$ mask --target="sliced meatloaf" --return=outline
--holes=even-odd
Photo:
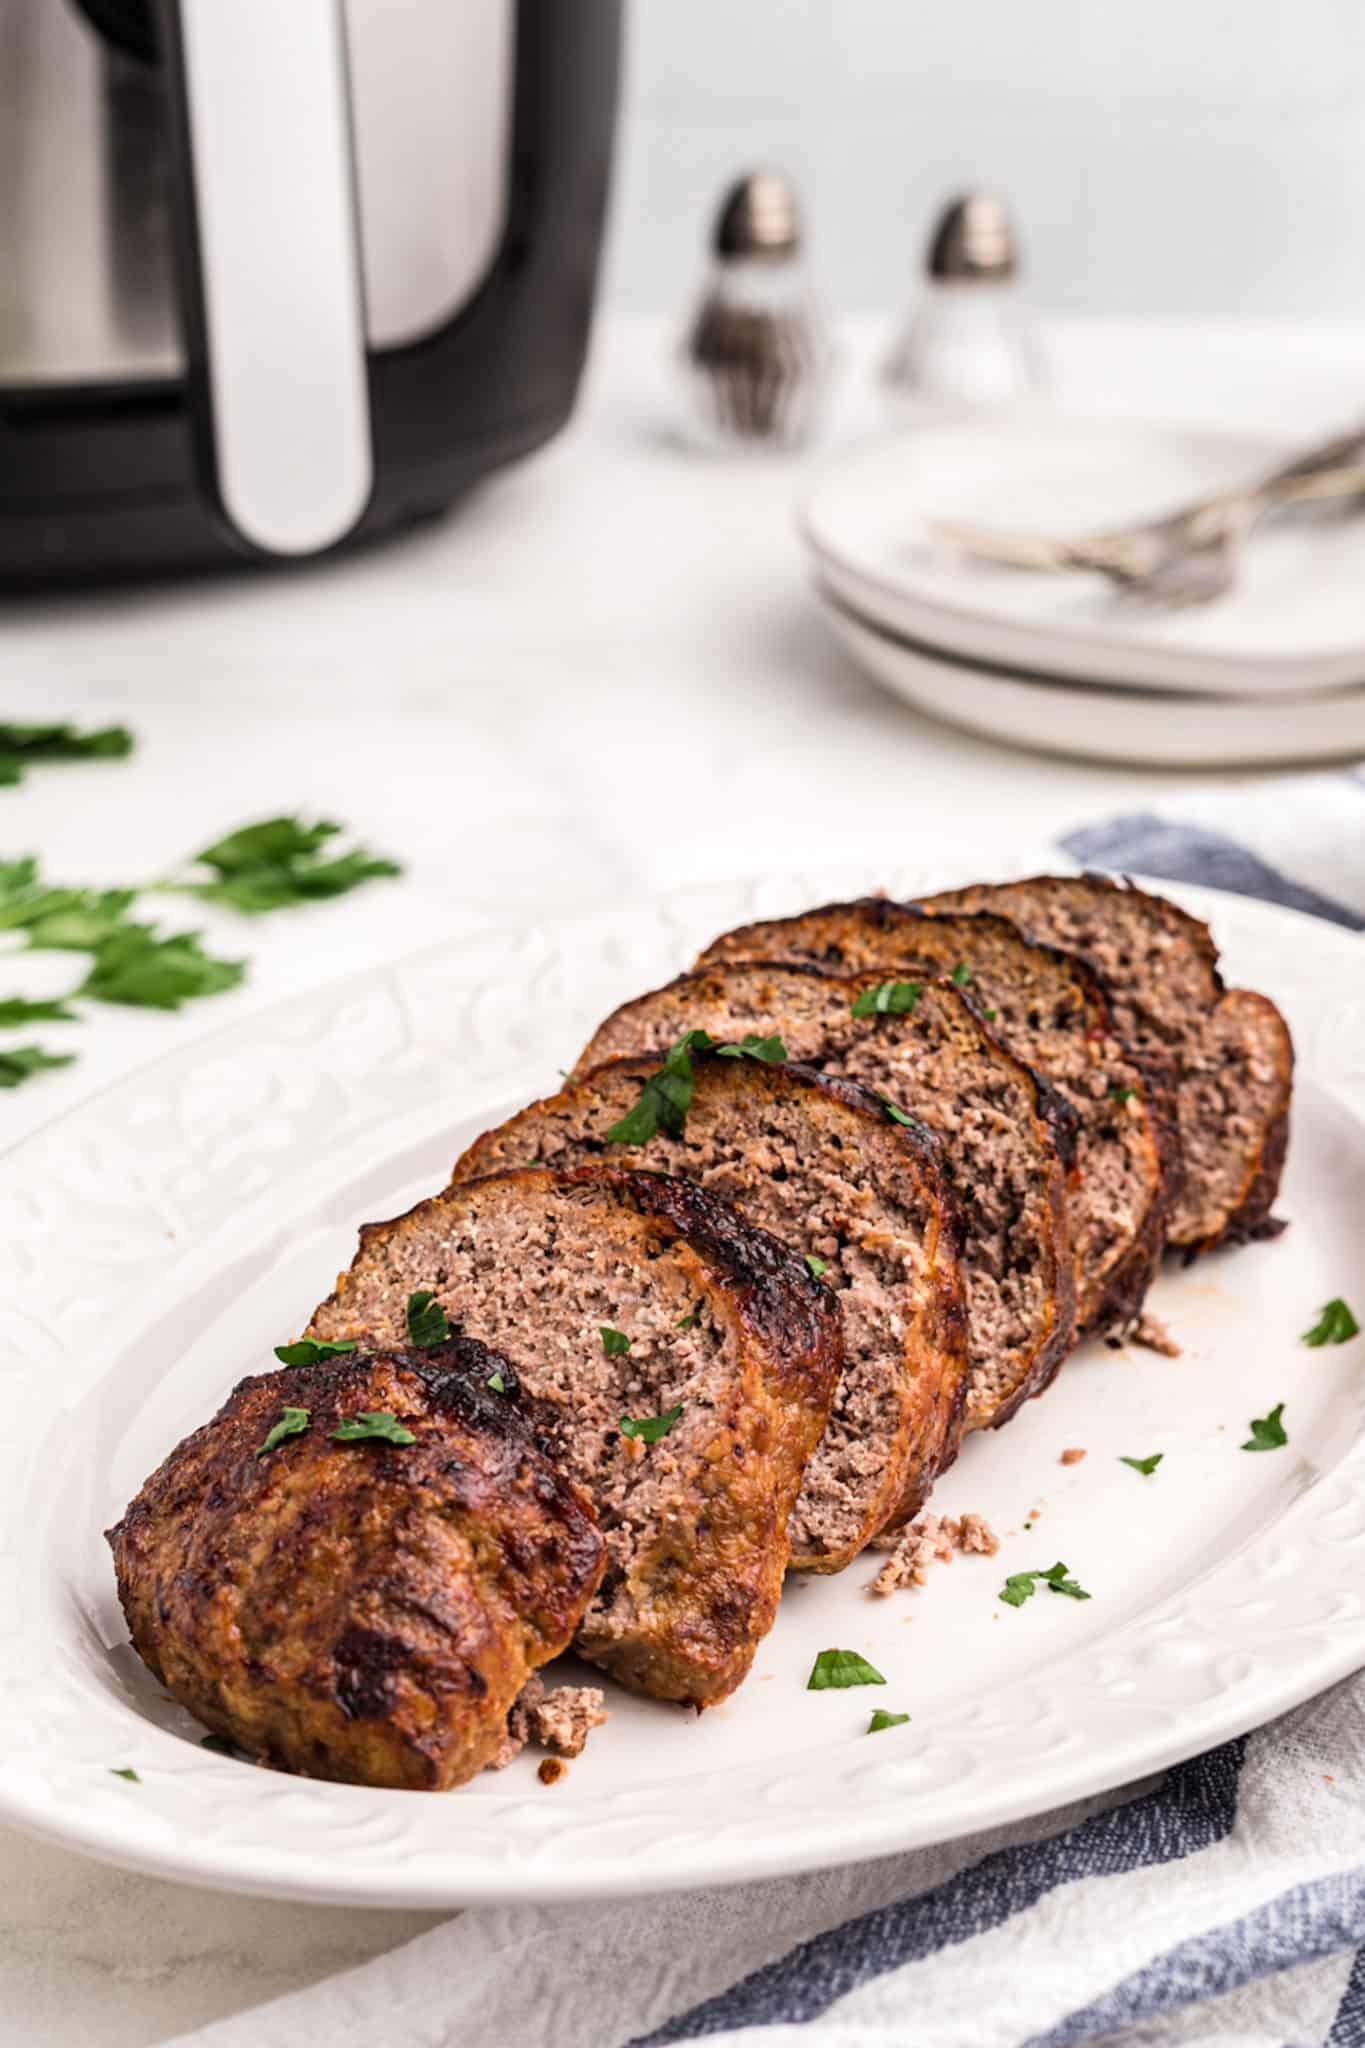
[[[498,1374],[510,1386],[512,1366],[478,1344],[456,1341],[416,1355],[347,1356],[243,1379],[212,1421],[181,1442],[147,1482],[109,1536],[132,1642],[159,1682],[207,1726],[260,1761],[306,1775],[379,1786],[442,1790],[466,1781],[501,1751],[510,1710],[533,1670],[567,1648],[606,1565],[605,1543],[586,1496],[545,1457],[511,1399],[486,1384]],[[364,1414],[390,1417],[394,1435],[339,1440],[335,1431]]]
[[[880,898],[868,898],[740,928],[719,938],[700,956],[698,967],[742,959],[810,963],[834,973],[880,970],[883,974],[951,976],[1005,1044],[1055,1086],[1079,1116],[1076,1162],[1068,1195],[1076,1273],[1078,1326],[1083,1330],[1127,1329],[1133,1323],[1158,1266],[1179,1171],[1172,1098],[1163,1073],[1152,1074],[1122,1043],[1098,979],[1076,955],[1030,940],[1007,918],[985,911],[935,916]]]
[[[841,1364],[841,1329],[835,1300],[797,1257],[690,1182],[661,1175],[586,1168],[512,1170],[449,1189],[392,1221],[363,1227],[357,1257],[311,1322],[312,1337],[400,1341],[411,1294],[430,1289],[453,1325],[509,1355],[537,1430],[593,1500],[608,1542],[609,1567],[576,1637],[582,1653],[637,1690],[702,1706],[723,1698],[740,1682],[774,1616],[790,1546],[788,1522],[808,1460],[825,1427]]]
[[[1005,1422],[1022,1401],[1048,1384],[1074,1339],[1074,1274],[1064,1199],[1075,1119],[1059,1097],[999,1044],[950,982],[923,982],[910,1009],[858,1017],[851,1012],[860,998],[875,1003],[879,976],[830,977],[813,968],[734,964],[691,974],[621,1007],[598,1029],[579,1062],[579,1073],[632,1051],[661,1050],[689,1030],[703,1028],[721,1041],[779,1033],[789,1056],[863,1085],[936,1132],[962,1210],[967,1284],[969,1376],[964,1427],[973,1429]]]
[[[957,1206],[932,1146],[920,1131],[894,1125],[866,1089],[807,1068],[694,1052],[691,1100],[679,1132],[660,1127],[640,1144],[612,1142],[609,1133],[631,1113],[658,1062],[651,1056],[613,1061],[478,1138],[455,1166],[455,1182],[534,1158],[549,1167],[600,1160],[687,1175],[796,1250],[836,1295],[843,1315],[844,1367],[825,1434],[809,1463],[792,1518],[792,1566],[827,1571],[843,1568],[882,1528],[914,1514],[956,1442],[965,1390],[966,1330]]]
[[[1270,999],[1248,990],[1225,990],[1217,965],[1217,950],[1207,926],[1162,897],[1102,876],[1036,877],[1026,881],[950,892],[926,901],[930,911],[984,907],[1002,911],[1034,936],[1075,951],[1088,962],[1108,990],[1117,1027],[1136,1051],[1173,1068],[1184,1179],[1167,1229],[1170,1242],[1196,1251],[1266,1233],[1287,1147],[1294,1050],[1285,1021]]]

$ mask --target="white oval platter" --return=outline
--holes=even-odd
[[[830,1865],[970,1832],[1135,1779],[1270,1717],[1365,1661],[1365,1342],[1310,1350],[1298,1340],[1324,1300],[1362,1290],[1360,1219],[1365,1212],[1365,953],[1356,939],[1296,915],[1224,896],[1174,891],[1214,923],[1231,977],[1264,987],[1286,1006],[1300,1046],[1301,1080],[1279,1240],[1165,1274],[1154,1301],[1182,1343],[1182,1358],[1088,1346],[1005,1433],[970,1441],[935,1504],[985,1513],[1003,1538],[998,1558],[961,1557],[917,1592],[873,1598],[871,1559],[836,1579],[795,1583],[741,1693],[700,1719],[612,1691],[610,1720],[559,1786],[541,1787],[530,1758],[444,1797],[296,1780],[209,1752],[128,1648],[101,1533],[165,1452],[247,1371],[265,1370],[350,1253],[355,1226],[438,1184],[464,1139],[496,1111],[549,1088],[608,1006],[678,970],[709,935],[743,919],[881,884],[905,894],[968,877],[908,867],[700,889],[662,901],[464,939],[237,1021],[85,1103],[8,1153],[0,1181],[0,1333],[10,1457],[0,1516],[0,1814],[22,1827],[109,1861],[180,1880],[296,1899],[410,1906],[638,1894]],[[1018,1610],[997,1599],[1005,1574],[1063,1560],[1093,1594],[1086,1603],[1040,1595]],[[886,1674],[885,1687],[813,1694],[804,1688],[815,1652],[856,1647]],[[1272,1454],[1244,1454],[1249,1421],[1282,1400],[1290,1443]],[[866,1733],[873,1707],[910,1713],[908,1725]],[[1156,1452],[1164,1462],[1146,1479],[1118,1461]]]

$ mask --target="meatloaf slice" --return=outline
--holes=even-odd
[[[1081,1330],[1126,1330],[1134,1322],[1159,1264],[1179,1172],[1173,1100],[1163,1072],[1151,1073],[1122,1043],[1098,979],[1076,955],[1030,941],[1008,918],[988,912],[928,915],[882,898],[868,898],[740,928],[713,942],[696,963],[700,968],[730,960],[805,962],[837,974],[875,970],[907,976],[951,976],[1008,1047],[1052,1083],[1078,1114],[1077,1156],[1068,1196],[1076,1268],[1077,1320]]]
[[[960,1231],[957,1207],[933,1147],[921,1132],[892,1124],[867,1090],[807,1068],[694,1052],[691,1101],[677,1135],[662,1128],[638,1146],[612,1142],[608,1134],[630,1113],[658,1062],[652,1056],[615,1061],[522,1111],[474,1142],[455,1167],[455,1182],[532,1158],[552,1167],[595,1160],[662,1169],[697,1181],[800,1253],[836,1295],[843,1315],[844,1366],[826,1432],[808,1465],[792,1519],[792,1566],[825,1571],[841,1569],[883,1528],[916,1512],[958,1438],[966,1372],[965,1303],[958,1258]]]
[[[459,1340],[416,1355],[385,1353],[296,1366],[241,1380],[215,1417],[173,1450],[108,1535],[133,1645],[161,1684],[204,1723],[260,1761],[314,1777],[410,1789],[445,1790],[475,1775],[503,1747],[509,1710],[533,1670],[566,1649],[606,1566],[605,1544],[587,1497],[545,1457],[511,1400],[486,1384],[500,1371],[510,1385],[512,1367],[480,1345]],[[411,1440],[337,1439],[343,1419],[386,1412]],[[297,1427],[264,1450],[282,1419]]]
[[[747,1033],[780,1035],[790,1057],[858,1082],[923,1122],[940,1138],[948,1171],[962,1208],[967,1285],[969,1376],[964,1427],[973,1429],[1005,1422],[1025,1398],[1047,1386],[1074,1339],[1074,1273],[1064,1201],[1074,1119],[1059,1097],[999,1044],[950,982],[924,982],[909,1011],[853,1016],[853,1004],[882,986],[879,976],[830,977],[811,967],[734,964],[688,975],[619,1009],[598,1029],[579,1062],[579,1073],[629,1052],[663,1048],[694,1027],[731,1042]]]
[[[1184,1181],[1168,1226],[1169,1242],[1197,1251],[1267,1233],[1286,1152],[1293,1067],[1293,1046],[1285,1020],[1270,999],[1248,990],[1225,990],[1217,965],[1217,949],[1207,926],[1162,897],[1099,875],[1048,876],[948,893],[926,900],[929,911],[985,907],[1002,911],[1034,936],[1073,950],[1088,962],[1109,991],[1116,1025],[1135,1050],[1174,1069]]]
[[[537,1429],[593,1500],[608,1541],[609,1568],[578,1633],[578,1649],[636,1690],[701,1706],[722,1699],[740,1682],[774,1617],[789,1550],[788,1522],[808,1460],[826,1425],[841,1362],[841,1332],[835,1300],[797,1258],[699,1187],[668,1176],[586,1167],[508,1171],[446,1190],[393,1221],[363,1227],[356,1259],[311,1322],[313,1337],[399,1341],[411,1293],[431,1289],[453,1324],[508,1354]]]

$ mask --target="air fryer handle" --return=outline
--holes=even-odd
[[[291,557],[313,554],[343,539],[363,516],[373,483],[363,298],[342,0],[160,0],[163,47],[172,102],[179,275],[197,450],[203,484],[240,543],[257,554]]]

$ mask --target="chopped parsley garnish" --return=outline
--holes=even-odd
[[[83,732],[69,724],[30,724],[0,721],[0,784],[11,786],[21,781],[25,768],[32,764],[64,760],[124,758],[133,750],[133,734],[124,726],[115,726]]]
[[[627,1334],[610,1326],[600,1326],[599,1332],[604,1352],[608,1356],[624,1355],[631,1350],[631,1340]]]
[[[952,984],[960,988],[969,984],[972,980],[972,971],[965,961],[957,964],[953,970],[950,977]]]
[[[867,1732],[880,1732],[886,1729],[909,1722],[911,1716],[907,1713],[877,1709],[872,1711]]]
[[[496,1370],[487,1378],[486,1385],[492,1390],[500,1394],[507,1392],[505,1377],[500,1370]]]
[[[1289,1440],[1282,1424],[1282,1419],[1285,1403],[1279,1402],[1264,1418],[1252,1418],[1249,1423],[1251,1438],[1239,1446],[1245,1451],[1255,1452],[1266,1451],[1286,1445]]]
[[[1046,1570],[1032,1570],[1009,1575],[999,1596],[1002,1602],[1018,1608],[1033,1596],[1039,1583],[1046,1585],[1049,1591],[1078,1600],[1087,1600],[1091,1597],[1068,1572],[1064,1563],[1058,1562]]]
[[[781,1037],[762,1038],[751,1033],[738,1042],[721,1042],[699,1027],[683,1034],[668,1052],[659,1068],[645,1079],[638,1099],[630,1111],[606,1132],[606,1142],[613,1144],[642,1145],[650,1141],[660,1129],[675,1137],[682,1134],[693,1094],[694,1080],[691,1056],[694,1051],[713,1051],[725,1057],[749,1057],[766,1064],[779,1064],[788,1056]]]
[[[807,1682],[807,1690],[840,1689],[872,1684],[881,1685],[887,1682],[882,1674],[857,1651],[833,1648],[818,1653]]]
[[[36,1073],[63,1067],[74,1062],[74,1054],[50,1054],[36,1044],[0,1049],[0,1089],[16,1088]]]
[[[1124,1105],[1134,1098],[1136,1090],[1131,1086],[1116,1086],[1109,1089],[1109,1098],[1117,1104]]]
[[[21,997],[0,1000],[0,1027],[12,1027],[38,1022],[56,1022],[77,1021],[76,1013],[72,1011],[64,1000],[33,1000]]]
[[[305,825],[298,817],[282,815],[234,831],[194,856],[194,865],[212,870],[212,879],[176,881],[163,885],[206,901],[224,903],[250,915],[338,897],[372,879],[392,877],[402,872],[398,864],[359,847],[337,854],[323,849],[344,828],[328,819]]]
[[[1142,1458],[1127,1456],[1120,1456],[1119,1461],[1144,1476],[1151,1476],[1162,1461],[1164,1454],[1158,1453]]]
[[[75,994],[110,1003],[175,1010],[187,1001],[216,994],[238,985],[244,977],[244,962],[217,959],[205,953],[195,932],[159,937],[152,926],[128,924],[113,930],[94,945],[91,969]]]
[[[674,1327],[680,1330],[688,1329],[696,1326],[700,1319],[700,1308],[695,1308],[688,1313],[678,1319]]]
[[[888,1118],[897,1124],[906,1127],[914,1127],[915,1119],[903,1111],[884,1096],[881,1100],[884,1111]]]
[[[392,1411],[362,1411],[359,1415],[343,1418],[329,1434],[331,1438],[343,1441],[382,1440],[398,1445],[413,1444],[416,1440],[415,1434],[399,1423]]]
[[[659,1441],[669,1433],[682,1416],[683,1408],[681,1403],[654,1416],[635,1418],[622,1415],[619,1420],[619,1428],[622,1436],[638,1439],[649,1444]]]
[[[828,1270],[828,1261],[813,1254],[805,1254],[805,1261],[812,1276],[817,1279],[821,1278]]]
[[[131,1767],[110,1767],[110,1774],[132,1783],[142,1783],[137,1771]]]
[[[354,1352],[358,1349],[357,1339],[329,1341],[304,1338],[294,1342],[274,1347],[274,1356],[287,1366],[309,1366],[342,1355]]]
[[[855,1018],[906,1014],[913,1010],[923,990],[923,982],[888,980],[862,991],[851,1004],[850,1013]]]
[[[310,1410],[306,1407],[287,1406],[282,1407],[280,1419],[273,1425],[265,1439],[255,1452],[255,1456],[259,1459],[271,1451],[281,1442],[290,1437],[304,1433],[308,1430],[310,1423]]]
[[[989,1022],[993,1022],[997,1021],[999,1013],[997,1009],[993,1007],[986,1009],[983,1013],[985,1020]]]
[[[410,1294],[406,1306],[406,1322],[409,1339],[417,1348],[429,1348],[446,1341],[450,1335],[450,1326],[446,1313],[430,1289],[419,1289]]]
[[[1360,1324],[1345,1300],[1338,1296],[1324,1305],[1314,1326],[1303,1334],[1301,1341],[1307,1346],[1316,1348],[1331,1344],[1343,1344],[1355,1338],[1360,1333]]]

